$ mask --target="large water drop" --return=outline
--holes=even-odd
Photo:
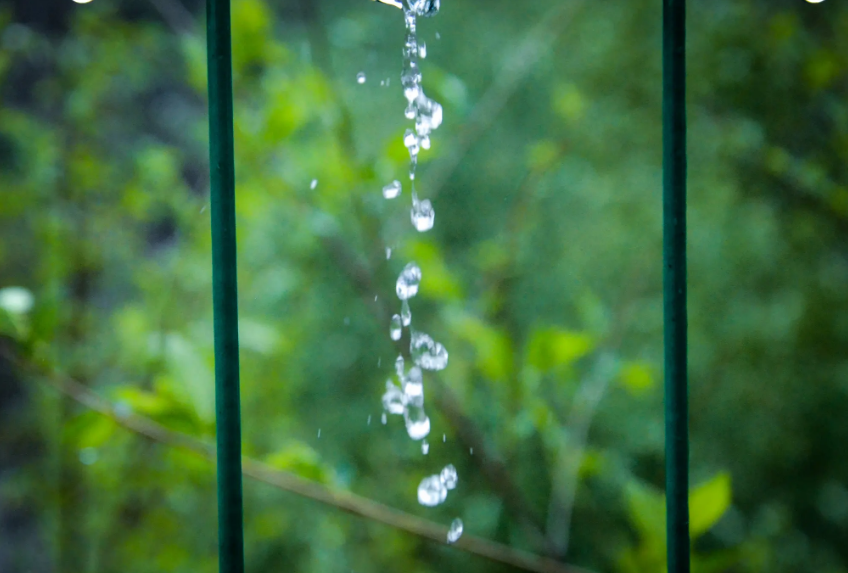
[[[403,300],[401,310],[401,314],[400,314],[402,321],[402,326],[409,326],[411,322],[411,310],[409,305],[408,300]]]
[[[452,464],[449,464],[443,468],[439,476],[440,480],[449,491],[455,488],[458,482],[458,475],[456,469]]]
[[[397,180],[395,180],[383,187],[382,191],[383,195],[386,199],[392,199],[397,197],[401,193],[402,187],[401,183]]]
[[[433,228],[434,224],[435,214],[430,200],[426,199],[422,201],[415,199],[410,213],[413,226],[420,232],[425,232]]]
[[[414,297],[417,293],[422,276],[421,269],[414,263],[409,263],[402,271],[397,279],[396,288],[396,292],[399,299],[404,300]]]
[[[409,405],[404,413],[406,427],[409,436],[414,440],[418,440],[422,439],[428,435],[430,431],[430,420],[422,407]]]
[[[403,379],[403,391],[405,400],[407,404],[419,407],[423,407],[423,376],[420,368],[414,365]]]
[[[415,364],[426,370],[442,370],[447,366],[448,358],[448,352],[441,343],[436,342],[428,335],[422,332],[413,331],[411,335],[410,350],[413,360]]]
[[[455,543],[460,538],[462,534],[464,529],[462,519],[457,518],[452,521],[449,530],[447,534],[447,543]]]
[[[396,314],[392,316],[390,326],[390,335],[391,339],[396,341],[401,338],[402,330],[401,316]]]
[[[388,413],[397,415],[404,414],[406,407],[406,399],[403,391],[393,384],[391,380],[387,380],[386,385],[386,390],[382,397],[382,401],[384,408]]]
[[[364,84],[366,81],[366,74],[363,72],[359,72],[356,76],[356,80],[358,84]]]
[[[421,481],[418,487],[418,500],[421,505],[430,507],[437,506],[445,500],[447,495],[447,490],[442,483],[438,476],[433,475],[425,478]]]

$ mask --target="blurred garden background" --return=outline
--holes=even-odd
[[[364,0],[232,0],[244,454],[337,491],[352,492],[444,526],[460,516],[466,534],[603,573],[664,573],[661,252],[661,2],[657,0],[443,0],[440,14],[418,23],[428,54],[421,63],[424,90],[444,106],[444,122],[420,158],[416,187],[436,208],[435,228],[418,234],[409,223],[405,103],[399,80],[405,34],[401,11]],[[215,572],[217,562],[214,464],[178,446],[182,435],[212,442],[214,417],[204,5],[199,0],[6,0],[0,3],[0,573]],[[848,554],[848,6],[836,0],[714,0],[689,3],[690,376],[693,570],[700,573],[847,573]],[[519,570],[392,527],[248,478],[244,479],[246,564],[249,573],[507,572]],[[381,396],[402,344],[389,339],[389,317],[401,307],[394,293],[395,277],[410,259],[420,264],[424,280],[412,303],[413,323],[446,345],[451,358],[445,371],[425,374],[425,398],[432,425],[427,456],[394,415],[383,426]],[[417,504],[416,486],[449,462],[457,467],[460,485],[435,509]],[[125,428],[122,420],[149,420],[171,431],[163,441]],[[405,182],[400,198],[387,201],[380,189],[395,178]],[[106,401],[111,417],[93,410],[90,391]]]

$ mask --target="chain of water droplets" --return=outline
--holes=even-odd
[[[406,371],[404,356],[399,354],[394,364],[399,386],[391,378],[386,381],[386,389],[382,399],[384,408],[383,423],[386,423],[386,414],[403,415],[408,435],[414,440],[422,440],[422,452],[426,455],[430,448],[425,438],[430,432],[431,424],[424,408],[424,395],[423,370],[442,370],[447,366],[448,353],[444,346],[425,333],[413,329],[409,300],[417,295],[422,276],[420,267],[412,261],[401,271],[396,282],[396,293],[401,302],[401,312],[392,316],[390,323],[390,338],[395,341],[401,340],[403,328],[410,328],[410,355],[413,365]],[[442,105],[426,96],[421,86],[422,76],[417,59],[426,57],[426,45],[417,39],[417,16],[435,14],[439,8],[439,0],[407,0],[404,16],[407,33],[403,51],[403,68],[401,78],[403,92],[408,104],[405,110],[406,118],[414,121],[414,129],[406,129],[402,140],[410,155],[409,175],[412,201],[410,216],[414,228],[420,232],[429,231],[434,226],[435,213],[429,199],[419,200],[415,187],[415,175],[419,151],[430,149],[430,135],[442,122]],[[418,486],[418,502],[426,506],[435,506],[445,501],[448,491],[456,488],[458,477],[455,467],[449,464],[438,473],[424,478]],[[446,536],[449,543],[457,541],[462,534],[463,526],[461,519],[454,519]],[[394,199],[401,194],[402,184],[394,180],[382,189],[385,199]],[[387,258],[392,253],[387,248]]]

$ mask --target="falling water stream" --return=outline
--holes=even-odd
[[[389,335],[393,341],[401,340],[405,328],[409,330],[410,347],[408,357],[411,362],[407,370],[407,360],[400,354],[394,363],[397,382],[388,378],[382,400],[384,409],[383,424],[387,414],[403,416],[410,439],[422,441],[421,448],[425,456],[429,450],[429,444],[425,438],[430,434],[431,424],[425,410],[424,371],[438,371],[447,367],[448,353],[445,347],[427,334],[413,328],[411,307],[409,301],[417,295],[423,276],[422,269],[414,262],[409,262],[401,271],[396,282],[396,294],[401,303],[399,312],[390,318]],[[417,38],[417,20],[419,16],[433,16],[439,11],[439,0],[407,0],[403,9],[406,32],[406,37],[403,49],[403,64],[401,84],[407,105],[403,115],[414,122],[414,128],[407,129],[402,138],[410,156],[409,176],[411,195],[410,221],[417,232],[425,232],[434,228],[435,212],[429,199],[420,199],[415,188],[415,177],[419,152],[431,148],[430,134],[441,125],[443,117],[442,106],[424,93],[418,60],[426,57],[426,45]],[[455,467],[449,464],[438,473],[424,478],[420,483],[417,494],[419,503],[425,506],[436,506],[445,501],[449,490],[456,488],[458,477]],[[402,182],[395,180],[382,187],[383,196],[391,201],[402,194]],[[462,534],[463,526],[461,519],[455,519],[451,524],[447,537],[448,544],[457,541]],[[387,260],[391,255],[391,250],[386,248]]]

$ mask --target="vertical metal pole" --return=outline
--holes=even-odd
[[[667,555],[668,573],[688,573],[690,569],[690,551],[688,497],[688,433],[686,251],[686,119],[685,96],[685,0],[663,0],[663,260],[665,383],[666,479]]]
[[[237,298],[235,196],[230,8],[230,0],[207,0],[207,34],[211,191],[211,221],[213,264],[213,292],[217,439],[217,464],[219,527],[219,573],[242,573],[244,569],[239,380],[239,360]]]

